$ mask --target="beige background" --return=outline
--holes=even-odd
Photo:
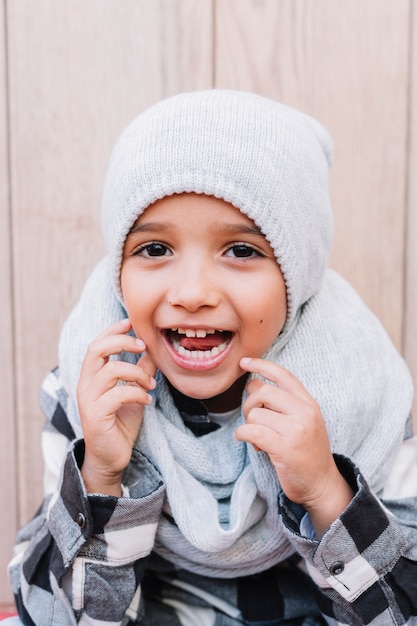
[[[227,87],[258,91],[317,116],[330,130],[336,146],[331,188],[337,230],[330,264],[350,280],[382,321],[398,348],[403,352],[417,380],[417,296],[416,292],[417,190],[415,171],[417,160],[417,10],[413,0],[183,0],[0,0],[0,302],[0,346],[1,354],[0,399],[2,511],[0,517],[0,603],[10,602],[5,570],[16,528],[35,512],[41,497],[41,464],[39,438],[43,420],[36,401],[42,377],[55,363],[58,331],[94,263],[102,254],[99,220],[101,186],[111,147],[123,127],[145,107],[165,96],[184,90],[213,87]]]

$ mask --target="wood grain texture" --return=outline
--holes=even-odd
[[[414,4],[410,22],[412,35],[410,83],[410,93],[409,112],[410,118],[409,147],[407,207],[406,252],[406,264],[405,283],[406,287],[405,310],[405,322],[404,343],[403,347],[406,360],[411,370],[415,384],[417,389],[417,257],[416,253],[417,231],[417,8]],[[414,425],[417,433],[417,393],[415,397],[413,407]]]
[[[40,502],[42,473],[39,437],[43,422],[37,399],[42,376],[56,363],[59,330],[96,260],[103,254],[99,218],[102,183],[111,148],[124,126],[147,106],[165,96],[181,91],[215,86],[254,90],[306,111],[321,120],[334,136],[335,150],[331,181],[335,221],[335,239],[330,263],[350,280],[381,320],[398,347],[402,347],[417,381],[417,260],[414,252],[417,232],[417,13],[412,0],[213,0],[37,0],[35,20],[32,5],[25,0],[0,0],[0,295],[4,305],[0,313],[0,341],[3,370],[0,380],[1,428],[0,470],[7,504],[0,517],[0,604],[11,601],[4,573],[16,528],[30,517]]]
[[[2,304],[0,311],[0,359],[2,364],[0,380],[0,433],[0,467],[1,485],[4,497],[0,521],[0,604],[11,602],[12,595],[7,582],[6,565],[11,556],[17,520],[16,479],[17,469],[15,458],[15,429],[13,331],[13,305],[10,226],[10,210],[8,156],[7,104],[6,54],[5,9],[3,0],[0,4],[0,300]]]
[[[401,347],[403,316],[405,181],[407,142],[408,57],[409,49],[409,1],[402,0],[398,2],[366,0],[347,2],[340,0],[301,1],[285,0],[216,0],[216,86],[254,90],[301,109],[322,121],[332,134],[335,145],[334,164],[332,170],[332,198],[335,215],[335,238],[330,264],[350,280],[381,320],[397,346]]]
[[[17,354],[17,412],[18,420],[21,523],[32,514],[39,502],[41,491],[39,436],[43,420],[37,405],[38,389],[44,374],[55,364],[58,333],[64,319],[78,296],[85,278],[103,252],[99,219],[99,208],[103,179],[111,148],[123,127],[146,106],[166,95],[182,90],[211,86],[212,76],[212,3],[206,0],[152,2],[132,0],[91,0],[87,4],[81,0],[38,1],[35,20],[25,0],[12,0],[8,11],[11,118],[11,147],[14,249],[16,307],[15,314]]]

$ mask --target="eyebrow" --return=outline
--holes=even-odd
[[[250,234],[265,237],[261,230],[257,225],[235,224],[223,224],[219,226],[218,231],[231,235],[236,234]],[[175,228],[175,224],[163,222],[140,222],[135,224],[129,232],[129,235],[144,232],[154,232],[167,231]]]
[[[162,230],[168,230],[171,226],[165,223],[151,222],[146,222],[142,223],[140,222],[134,224],[132,228],[130,229],[129,234],[133,234],[143,232],[152,232]]]

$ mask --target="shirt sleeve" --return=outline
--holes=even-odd
[[[14,556],[9,565],[9,575],[20,617],[25,624],[46,626],[60,624],[121,624],[126,616],[135,621],[140,611],[140,586],[148,556],[153,547],[157,524],[161,512],[165,491],[160,474],[143,454],[134,448],[131,462],[124,475],[124,498],[87,493],[80,472],[84,454],[84,441],[76,438],[65,413],[62,390],[59,386],[59,372],[55,369],[53,387],[49,376],[44,386],[42,405],[47,417],[43,433],[43,450],[45,466],[45,500],[34,518],[18,532]]]
[[[404,455],[400,452],[402,473],[395,467],[389,481],[389,497],[378,498],[373,494],[359,470],[348,458],[335,455],[339,470],[352,487],[355,495],[348,507],[319,540],[312,533],[304,509],[288,500],[283,493],[280,497],[280,508],[283,521],[293,546],[304,559],[309,573],[317,588],[317,601],[324,616],[330,624],[339,624],[383,626],[387,624],[406,625],[417,625],[417,481],[404,491],[403,485],[397,484],[399,496],[394,499],[396,474],[400,477],[416,471],[417,461],[417,439],[405,441],[408,468],[404,468]]]

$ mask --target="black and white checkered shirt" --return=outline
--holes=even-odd
[[[42,405],[47,418],[43,434],[43,447],[47,495],[37,514],[18,534],[14,557],[8,568],[20,617],[25,625],[64,626],[80,623],[86,626],[138,624],[145,626],[229,626],[246,624],[251,626],[298,625],[417,625],[417,440],[408,433],[381,500],[371,493],[359,470],[345,457],[335,457],[341,472],[354,489],[355,495],[350,505],[331,526],[320,541],[316,539],[303,509],[280,494],[279,503],[282,519],[294,548],[293,557],[259,574],[231,579],[208,578],[181,569],[152,552],[159,518],[163,513],[165,489],[161,475],[141,453],[135,450],[125,476],[125,492],[121,498],[86,493],[80,472],[84,450],[83,440],[76,438],[66,414],[67,399],[57,369],[46,378],[41,394]],[[196,427],[196,436],[203,436],[202,430]],[[207,421],[203,414],[200,421]]]

